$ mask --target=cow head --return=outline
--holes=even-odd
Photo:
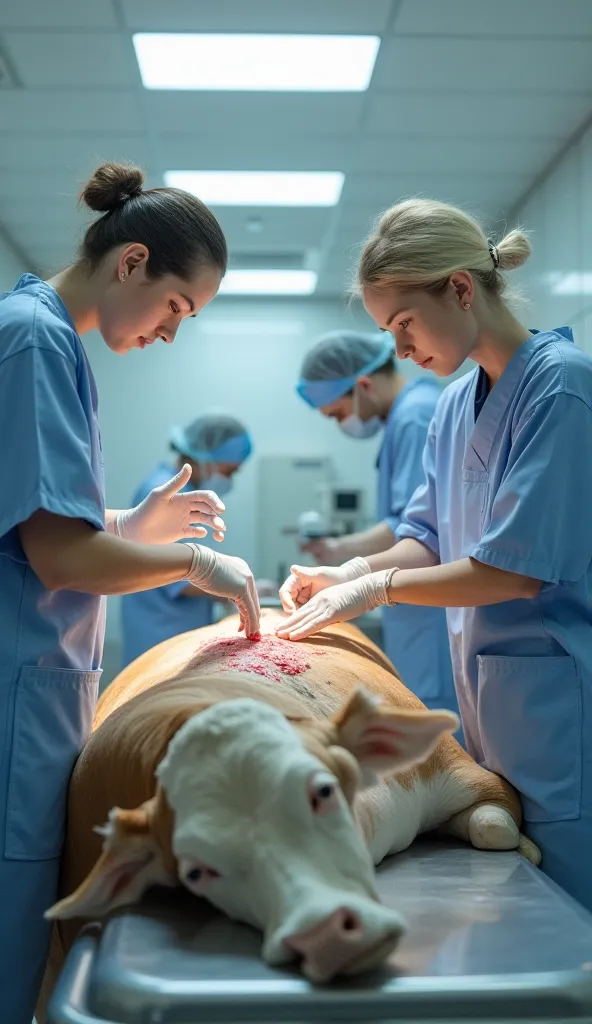
[[[54,918],[104,914],[117,906],[136,901],[151,883],[179,884],[204,897],[229,916],[259,928],[264,932],[263,955],[268,964],[279,964],[301,956],[304,973],[313,981],[326,982],[339,973],[353,974],[379,963],[394,948],[404,927],[401,917],[378,903],[372,861],[353,817],[352,806],[356,791],[387,771],[402,771],[427,758],[445,731],[454,731],[458,721],[452,713],[389,708],[359,688],[332,721],[290,721],[278,710],[248,697],[215,703],[189,718],[174,735],[157,770],[159,788],[154,799],[135,811],[112,811],[102,857],[78,890],[47,913]],[[170,819],[166,851],[159,808],[166,807]]]

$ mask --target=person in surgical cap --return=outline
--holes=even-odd
[[[170,446],[175,458],[174,463],[161,462],[140,485],[134,496],[134,504],[138,504],[156,487],[163,485],[186,463],[191,467],[191,476],[185,488],[189,490],[212,491],[224,500],[231,490],[234,476],[252,453],[252,442],[247,428],[236,418],[225,414],[211,413],[199,417],[184,428],[174,427],[170,433]],[[181,581],[151,590],[125,595],[122,600],[123,660],[124,666],[155,645],[175,635],[213,623],[214,599],[194,586]],[[219,542],[224,538],[223,533],[216,532],[199,542],[207,546],[213,540]]]
[[[335,538],[321,538],[309,541],[303,548],[311,553],[320,565],[339,565],[355,557],[371,555],[392,548],[406,506],[422,479],[422,458],[428,430],[441,390],[435,379],[422,377],[408,381],[397,369],[391,334],[342,331],[328,333],[308,352],[303,361],[297,392],[310,407],[335,420],[340,430],[351,438],[361,441],[384,432],[377,463],[378,477],[376,512],[377,524],[366,531]],[[383,640],[385,652],[394,664],[404,683],[430,708],[447,708],[459,712],[453,680],[445,613],[442,609],[409,605],[383,608]]]

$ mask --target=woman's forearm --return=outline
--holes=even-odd
[[[391,585],[388,589],[389,603],[401,603],[424,606],[447,607],[479,607],[521,598],[532,598],[539,593],[541,582],[532,578],[498,569],[470,558],[466,558],[446,564],[414,569],[403,569],[393,574]]]
[[[439,559],[431,550],[413,538],[404,538],[393,546],[377,554],[371,555],[366,559],[373,573],[385,569],[397,567],[401,569],[417,569],[439,565]]]
[[[106,595],[132,593],[151,589],[183,579],[191,568],[192,550],[185,544],[172,544],[156,546],[133,543],[94,528],[82,520],[70,519],[39,510],[27,522],[20,525],[19,529],[22,545],[33,570],[49,590],[67,590]]]

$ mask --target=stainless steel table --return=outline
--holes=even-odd
[[[384,970],[359,979],[323,987],[313,987],[294,970],[269,969],[260,959],[260,934],[234,923],[182,891],[153,890],[140,906],[118,913],[101,928],[91,925],[72,948],[50,1006],[50,1024],[193,1024],[197,1022],[301,1022],[456,1021],[592,1021],[592,917],[516,853],[485,853],[457,843],[422,841],[383,864],[377,873],[382,900],[406,916],[410,930]]]

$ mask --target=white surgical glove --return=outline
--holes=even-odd
[[[285,612],[292,612],[308,602],[318,593],[326,588],[357,579],[372,572],[367,561],[361,557],[356,557],[340,566],[334,567],[330,566],[310,567],[295,565],[291,566],[291,574],[279,590],[280,599]]]
[[[191,467],[185,463],[181,471],[164,484],[153,489],[141,503],[132,509],[119,511],[113,525],[113,532],[122,538],[148,544],[164,544],[186,539],[204,538],[207,534],[207,530],[194,524],[200,523],[212,529],[214,539],[220,542],[224,539],[225,524],[218,513],[225,511],[225,505],[214,492],[209,490],[179,493],[191,478]]]
[[[186,577],[187,581],[211,595],[232,600],[236,605],[240,615],[240,630],[244,629],[247,637],[251,638],[259,632],[260,608],[254,577],[247,563],[238,557],[224,555],[202,546],[190,544],[193,554],[192,565]]]
[[[306,604],[289,617],[275,632],[280,638],[292,640],[301,640],[336,622],[343,622],[355,618],[376,607],[388,604],[387,582],[393,570],[384,570],[364,576],[353,581],[331,586],[317,594]]]

